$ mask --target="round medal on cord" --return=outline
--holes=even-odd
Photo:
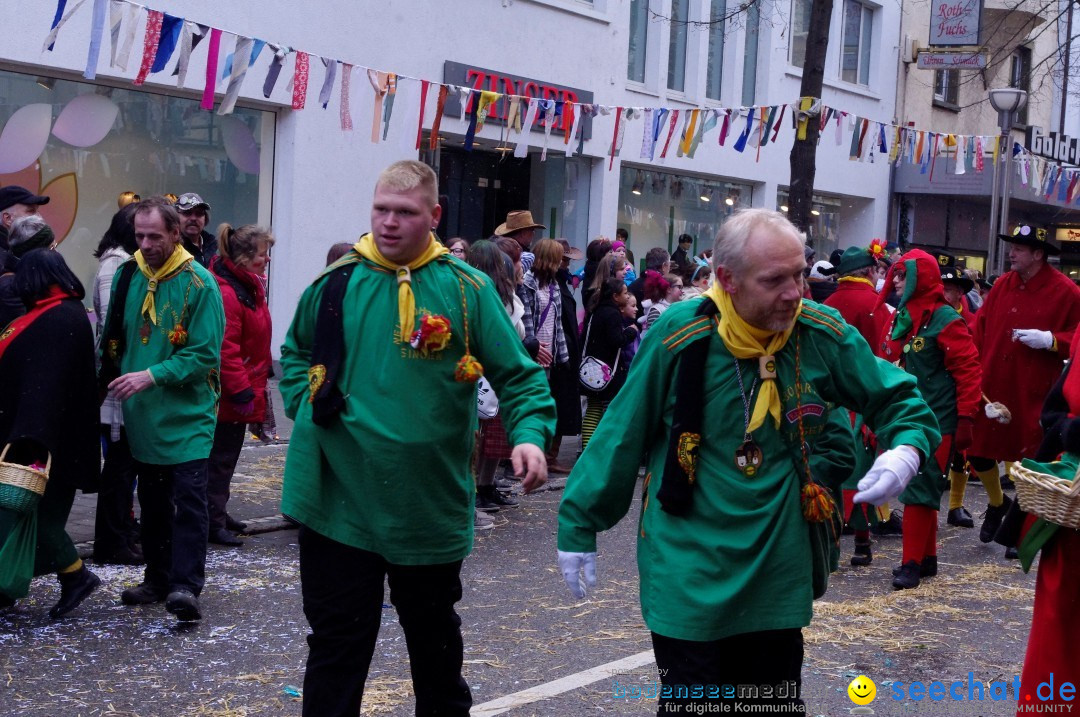
[[[751,387],[749,396],[744,393],[740,364],[738,358],[735,358],[736,375],[738,380],[740,397],[743,403],[744,411],[744,440],[736,450],[734,454],[735,465],[747,477],[753,477],[758,473],[763,462],[763,452],[753,439],[749,430],[750,416],[751,418],[750,400],[758,383],[758,378],[756,377]]]

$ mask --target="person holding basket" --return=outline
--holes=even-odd
[[[54,620],[74,611],[101,582],[83,563],[65,527],[77,490],[96,491],[100,460],[93,332],[82,303],[84,288],[58,252],[40,249],[24,255],[15,274],[15,289],[29,310],[0,331],[0,565],[0,610],[27,594],[31,577],[56,571],[61,587],[60,599],[48,612]]]

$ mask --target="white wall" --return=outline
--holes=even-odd
[[[627,87],[626,72],[630,0],[596,0],[592,7],[576,0],[500,0],[319,2],[175,0],[166,4],[149,4],[192,20],[345,61],[439,82],[445,59],[593,91],[597,103],[618,106],[665,106],[685,109],[716,104],[705,100],[704,32],[691,32],[688,80],[698,79],[681,98],[666,92],[668,25],[653,22],[648,63],[653,89],[642,91]],[[354,240],[367,226],[374,180],[379,170],[394,159],[413,158],[419,84],[401,83],[388,142],[373,144],[370,139],[373,96],[365,74],[352,74],[352,111],[355,131],[340,131],[338,87],[325,111],[316,104],[323,68],[314,56],[306,110],[292,112],[286,85],[293,71],[290,58],[269,102],[260,93],[270,54],[265,49],[245,81],[241,103],[277,112],[272,221],[278,238],[271,269],[275,347],[281,342],[300,293],[323,266],[326,249],[334,242]],[[0,68],[78,79],[85,64],[92,2],[88,2],[62,30],[54,53],[41,52],[56,3],[42,1],[0,8],[5,40],[0,47]],[[848,161],[847,140],[835,147],[829,128],[819,148],[816,192],[850,198],[859,211],[846,211],[840,245],[862,243],[885,234],[888,166]],[[876,13],[871,87],[859,87],[838,81],[842,0],[837,0],[826,77],[825,103],[881,122],[892,119],[900,11],[895,3],[883,3]],[[780,141],[757,153],[749,148],[743,155],[716,144],[719,129],[711,133],[695,159],[671,157],[654,163],[671,171],[712,175],[755,184],[755,205],[773,207],[777,186],[789,183],[790,117],[785,117]],[[613,235],[618,207],[618,182],[621,160],[638,162],[644,123],[633,123],[626,131],[622,154],[607,170],[613,118],[597,118],[584,153],[593,157],[589,235]],[[757,103],[776,104],[794,102],[799,95],[799,71],[788,64],[787,1],[765,0],[762,11]],[[740,27],[729,34],[725,49],[724,107],[738,106],[741,97],[744,33]],[[186,87],[178,91],[169,71],[150,76],[145,90],[199,96],[203,85],[206,41],[194,52]],[[142,49],[140,32],[126,73],[108,69],[109,46],[107,29],[97,81],[127,84],[136,74]],[[694,18],[707,17],[708,0],[691,0]],[[464,133],[459,119],[446,117],[443,132]],[[666,16],[670,0],[652,0],[653,9]],[[496,138],[500,128],[490,124],[477,137]],[[233,38],[223,35],[222,56],[231,50]],[[433,117],[431,93],[426,123]]]

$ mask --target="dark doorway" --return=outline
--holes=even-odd
[[[472,240],[489,237],[504,220],[509,211],[529,208],[530,156],[520,159],[515,158],[509,153],[478,151],[467,152],[461,149],[445,147],[441,150],[439,176],[439,185],[445,196],[444,214],[437,231],[443,239],[459,236]]]

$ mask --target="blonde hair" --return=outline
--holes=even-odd
[[[557,240],[544,238],[531,247],[535,257],[532,269],[533,274],[540,286],[546,286],[554,282],[557,273],[561,264],[564,252],[563,247]]]
[[[425,197],[429,202],[431,207],[438,205],[438,180],[436,174],[428,165],[416,160],[403,160],[391,164],[381,172],[376,183],[376,187],[383,186],[396,191],[403,192],[419,188],[424,190]]]
[[[275,243],[275,239],[269,229],[254,224],[244,225],[235,230],[229,223],[222,223],[218,229],[219,254],[235,263],[253,258],[258,252],[261,243],[265,243],[269,247]]]

